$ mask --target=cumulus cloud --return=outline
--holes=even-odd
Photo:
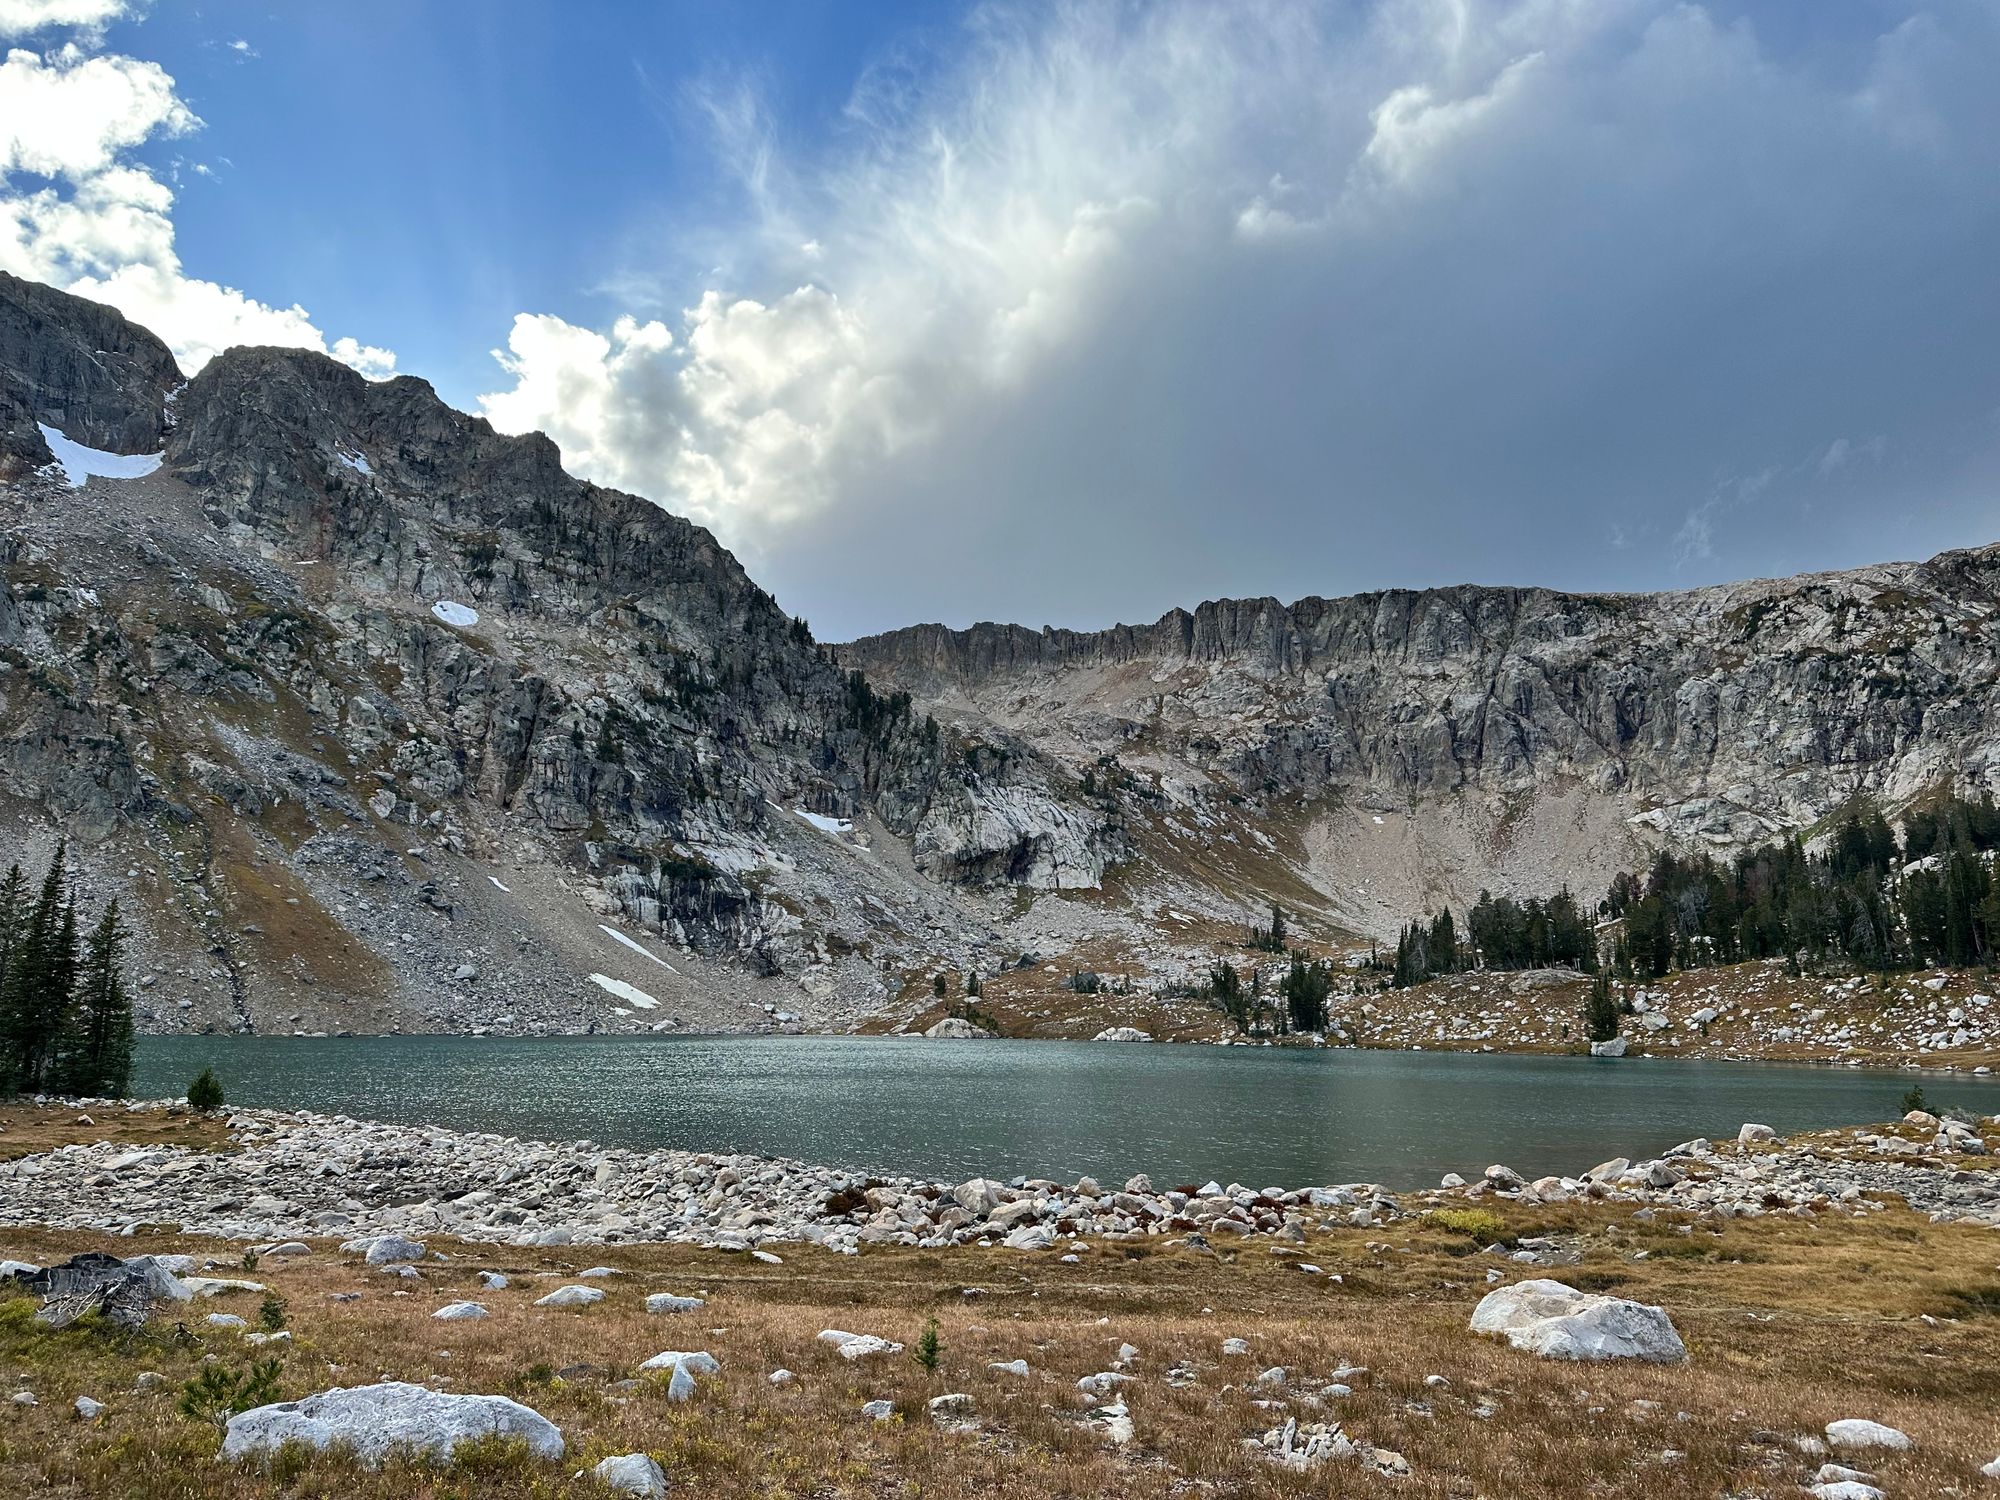
[[[72,29],[93,40],[111,22],[129,15],[136,9],[130,0],[0,0],[0,38],[21,37],[57,28]]]
[[[131,7],[82,0],[0,0],[0,33],[79,27],[69,40],[43,53],[15,47],[0,64],[0,268],[109,303],[159,334],[190,373],[232,344],[296,345],[329,352],[375,379],[394,373],[395,355],[346,336],[329,344],[303,307],[270,305],[239,290],[186,274],[175,250],[172,188],[133,156],[136,147],[197,132],[202,123],[177,93],[174,80],[155,63],[94,50],[95,32]]]

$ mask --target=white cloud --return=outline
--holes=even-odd
[[[99,34],[110,22],[131,15],[135,8],[129,0],[0,0],[0,38],[24,36],[55,28],[73,28],[92,38]]]
[[[124,151],[156,135],[177,137],[201,124],[174,93],[173,81],[158,65],[117,56],[87,56],[70,47],[47,58],[25,49],[11,49],[0,67],[0,173],[21,173],[78,180],[111,169]]]
[[[163,68],[131,57],[94,53],[87,34],[45,53],[14,48],[0,65],[0,268],[110,303],[163,338],[190,374],[230,345],[253,343],[298,346],[329,352],[375,379],[394,372],[394,354],[347,337],[329,343],[303,307],[269,305],[235,288],[186,275],[174,246],[173,190],[133,157],[134,149],[150,141],[184,136],[202,127]],[[130,11],[128,6],[0,1],[0,29],[63,25],[89,27]]]

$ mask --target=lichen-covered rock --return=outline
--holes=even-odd
[[[299,1442],[318,1450],[340,1447],[349,1450],[371,1467],[394,1455],[408,1453],[448,1459],[461,1441],[494,1436],[524,1441],[535,1456],[546,1459],[562,1458],[566,1446],[558,1427],[530,1408],[502,1396],[451,1394],[404,1382],[386,1382],[362,1387],[330,1389],[299,1401],[257,1407],[229,1418],[221,1454],[234,1461],[269,1454],[287,1442]]]

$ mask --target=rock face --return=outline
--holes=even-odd
[[[0,480],[51,462],[52,455],[37,426],[43,422],[86,446],[121,454],[156,453],[163,448],[168,427],[167,393],[181,382],[177,367],[165,343],[112,309],[0,271]]]
[[[1473,1332],[1503,1335],[1512,1346],[1548,1358],[1589,1361],[1631,1359],[1672,1364],[1686,1359],[1686,1349],[1662,1308],[1584,1292],[1555,1281],[1537,1279],[1502,1287],[1485,1295],[1469,1323]]]
[[[18,852],[31,864],[60,830],[93,896],[120,895],[154,982],[139,999],[145,1029],[637,1031],[677,1021],[721,1029],[858,1020],[890,998],[899,958],[996,968],[1020,951],[999,946],[981,889],[1092,885],[1126,847],[1115,810],[1075,796],[1066,776],[1009,736],[945,736],[907,701],[842,670],[707,531],[648,501],[571,479],[546,436],[508,436],[446,405],[418,378],[371,382],[331,358],[298,349],[232,348],[185,382],[161,342],[106,307],[0,276],[0,568],[0,789],[41,813]],[[166,454],[158,473],[71,489],[50,472],[38,422],[90,447]]]
[[[561,1459],[565,1450],[564,1439],[555,1425],[530,1408],[500,1396],[448,1394],[405,1382],[387,1382],[364,1387],[331,1389],[295,1402],[258,1407],[229,1418],[222,1447],[223,1458],[236,1460],[269,1455],[286,1442],[297,1441],[319,1450],[337,1446],[351,1449],[362,1462],[374,1467],[390,1456],[408,1452],[448,1459],[461,1441],[490,1436],[523,1440],[538,1458]]]
[[[1167,820],[1202,826],[1196,813],[1300,835],[1295,865],[1358,925],[1388,937],[1428,900],[1468,901],[1482,886],[1551,892],[1562,879],[1588,892],[1650,845],[1735,845],[1807,825],[1859,792],[1896,806],[1947,783],[1991,788],[2000,769],[2000,634],[1990,622],[2000,586],[2000,549],[1988,547],[1917,562],[1645,597],[1469,586],[1298,600],[1230,599],[1172,612],[1151,625],[1082,632],[983,624],[964,631],[923,625],[846,644],[838,656],[958,727],[1003,727],[1103,787],[1143,792]]]

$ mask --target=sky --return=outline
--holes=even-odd
[[[2000,7],[1989,0],[1357,0],[921,3],[779,0],[540,1],[0,0],[0,267],[110,301],[166,338],[188,371],[237,342],[320,347],[376,378],[413,373],[504,431],[547,430],[572,471],[704,522],[823,640],[930,620],[1101,626],[1225,596],[1333,594],[1464,581],[1649,590],[1911,557],[2000,539]]]

